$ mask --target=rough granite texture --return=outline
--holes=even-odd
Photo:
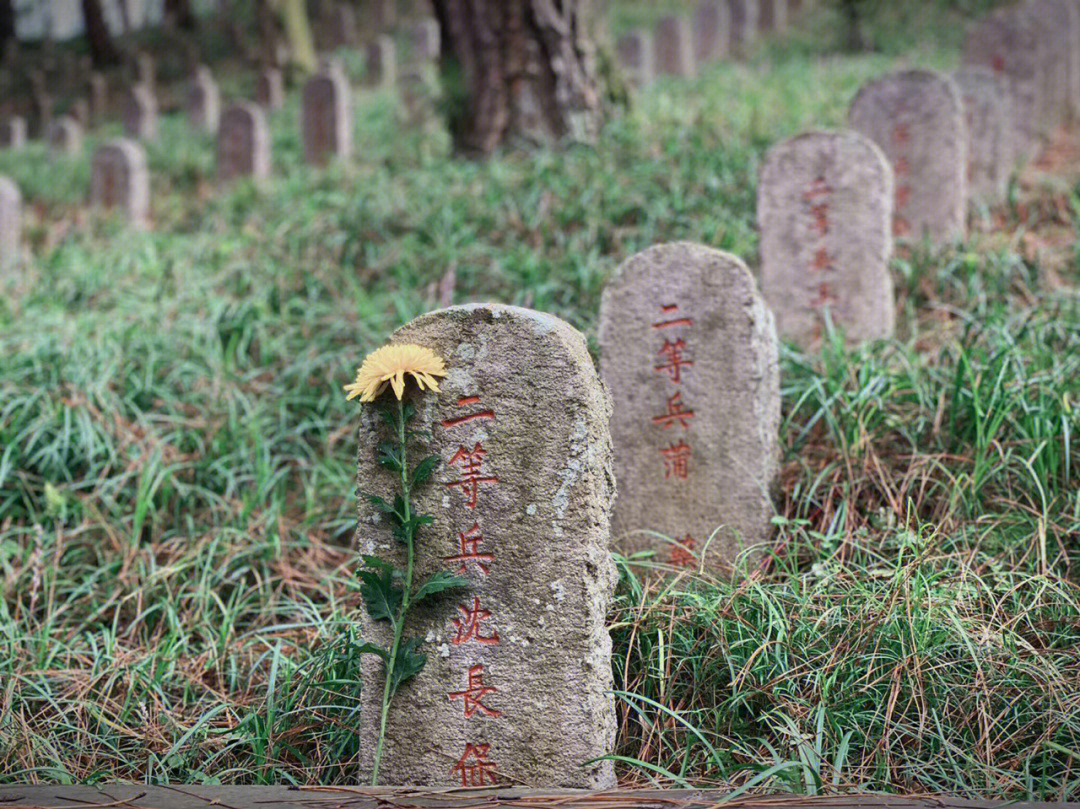
[[[963,238],[966,231],[967,201],[967,133],[959,90],[950,78],[934,71],[910,70],[896,72],[865,84],[858,92],[849,111],[849,126],[877,143],[889,160],[893,169],[895,184],[892,236],[917,241],[927,238],[934,247]]]
[[[50,122],[46,133],[46,139],[50,148],[54,153],[66,155],[74,155],[81,152],[83,143],[83,128],[76,119],[68,115],[64,115],[54,119]]]
[[[0,272],[5,271],[15,264],[18,254],[21,237],[22,215],[22,198],[18,186],[9,178],[0,176]]]
[[[305,163],[320,166],[326,165],[332,156],[346,158],[351,154],[353,117],[352,112],[351,92],[347,78],[340,69],[332,68],[314,76],[305,83],[302,90],[301,124],[304,156]]]
[[[612,762],[583,763],[613,751],[616,733],[610,639],[604,622],[614,591],[615,573],[609,550],[609,522],[614,489],[609,421],[612,407],[592,364],[582,334],[554,316],[496,303],[447,308],[418,318],[396,332],[390,342],[426,345],[446,360],[449,372],[438,395],[420,395],[415,428],[433,432],[428,448],[444,461],[417,499],[418,509],[434,515],[434,524],[423,529],[418,540],[418,581],[438,570],[463,571],[472,586],[440,599],[414,619],[406,634],[423,638],[428,666],[400,690],[391,711],[380,783],[387,785],[481,786],[492,782],[537,787],[607,788],[615,785]],[[359,433],[358,492],[391,496],[394,476],[376,466],[376,448],[386,431],[374,407],[364,406]],[[382,661],[364,656],[361,761],[370,769],[376,741],[383,677]],[[361,497],[357,543],[363,552],[404,563],[402,549],[379,514]],[[481,676],[472,686],[497,689],[477,695],[470,717],[460,692],[468,690],[470,672]],[[388,644],[388,623],[367,621],[365,612],[364,637]],[[483,539],[467,549],[491,558],[455,560],[477,536]],[[491,614],[470,622],[476,607]],[[473,509],[470,480],[478,481]]]
[[[693,19],[693,35],[695,60],[701,66],[721,60],[728,55],[729,45],[729,32],[728,5],[722,0],[701,0],[695,8]]]
[[[186,107],[189,123],[194,128],[213,133],[218,130],[221,107],[219,88],[208,67],[201,65],[195,69],[186,102]]]
[[[894,294],[888,263],[892,248],[893,174],[886,157],[872,141],[852,131],[816,131],[786,140],[769,149],[759,176],[757,210],[760,244],[762,290],[777,320],[778,333],[806,347],[820,344],[826,312],[851,342],[890,337],[894,326]]]
[[[124,93],[123,104],[123,114],[124,130],[127,137],[142,140],[156,140],[158,129],[158,112],[156,98],[147,84],[134,84]]]
[[[1080,9],[1075,0],[1026,0],[1022,7],[1030,23],[1035,26],[1045,47],[1041,51],[1043,61],[1041,67],[1045,97],[1043,125],[1050,128],[1064,124],[1077,111],[1076,104],[1080,87]]]
[[[697,244],[681,242],[654,246],[627,259],[602,294],[599,328],[602,376],[613,397],[612,435],[615,451],[618,491],[612,531],[616,547],[627,554],[654,548],[656,561],[693,566],[703,553],[707,568],[726,572],[740,550],[769,540],[774,510],[770,495],[777,469],[780,407],[777,339],[773,319],[747,267],[735,256]],[[681,420],[671,413],[693,411]]]
[[[265,179],[270,175],[271,163],[271,146],[269,130],[265,114],[259,106],[250,102],[238,102],[229,106],[221,116],[217,145],[217,167],[219,180],[228,181],[238,177],[250,176],[257,180]]]
[[[658,75],[670,75],[682,77],[690,77],[694,75],[694,68],[690,27],[688,20],[680,16],[668,15],[658,20],[655,28],[653,53],[655,69]]]
[[[639,88],[648,85],[653,80],[655,73],[654,65],[653,44],[651,39],[642,29],[635,29],[620,37],[616,45],[616,52],[619,65],[631,85]]]
[[[91,173],[91,204],[105,208],[122,208],[132,224],[138,227],[147,225],[149,218],[149,175],[145,153],[142,147],[133,140],[122,138],[107,142],[96,149],[92,158]]]
[[[964,46],[963,61],[965,65],[986,67],[1006,77],[1011,87],[1015,145],[1020,155],[1031,156],[1041,143],[1047,104],[1042,66],[1047,58],[1047,43],[1043,35],[1022,6],[1006,6],[995,10],[979,19],[970,30]]]
[[[1012,95],[1008,79],[986,67],[969,65],[959,68],[953,75],[964,104],[965,121],[969,135],[968,170],[969,193],[972,199],[989,205],[1004,200],[1017,155],[1014,136]]]

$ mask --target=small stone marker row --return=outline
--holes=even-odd
[[[667,15],[658,20],[651,36],[639,29],[628,32],[616,42],[616,56],[630,82],[635,86],[647,85],[658,74],[691,78],[700,66],[743,53],[759,32],[783,31],[793,10],[788,8],[790,0],[700,0],[690,17]]]

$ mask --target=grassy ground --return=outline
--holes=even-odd
[[[166,783],[339,783],[359,780],[355,731],[359,689],[355,621],[360,604],[352,534],[356,408],[340,392],[359,360],[394,327],[433,306],[435,284],[454,267],[457,302],[487,298],[553,311],[592,335],[601,286],[621,259],[658,240],[693,239],[755,259],[754,186],[761,155],[772,142],[812,125],[839,125],[858,84],[898,63],[952,65],[961,20],[986,4],[895,4],[880,10],[873,29],[883,51],[858,57],[827,55],[837,26],[828,14],[742,65],[716,67],[694,82],[661,82],[607,129],[599,148],[507,156],[481,164],[448,159],[445,134],[402,129],[391,97],[368,91],[357,104],[357,160],[324,173],[300,166],[295,99],[272,120],[275,178],[266,190],[213,188],[213,144],[170,115],[150,152],[155,228],[140,235],[82,208],[89,183],[86,158],[51,160],[39,146],[0,161],[27,196],[32,263],[4,288],[0,316],[0,782],[133,780]],[[1009,206],[981,214],[970,242],[941,253],[905,255],[894,260],[900,315],[897,339],[848,351],[835,343],[812,355],[784,349],[783,493],[777,502],[777,550],[767,567],[733,583],[680,579],[648,584],[626,563],[612,621],[621,727],[618,752],[623,782],[706,783],[814,794],[834,789],[935,790],[970,796],[1080,800],[1080,503],[1076,432],[1080,427],[1080,304],[1075,239],[1080,210],[1076,179],[1060,173],[1015,185]],[[225,76],[227,92],[246,91],[246,76]],[[624,9],[621,26],[644,11]]]

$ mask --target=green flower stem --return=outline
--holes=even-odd
[[[393,633],[393,640],[386,666],[386,674],[381,709],[380,727],[374,759],[371,786],[377,786],[385,739],[387,718],[391,699],[391,684],[404,626],[404,620],[410,601],[414,564],[414,539],[412,530],[406,527],[404,534],[406,539],[407,553],[406,578],[401,604],[392,625]],[[403,401],[399,399],[397,405],[397,427],[400,450],[401,470],[401,481],[404,525],[408,526],[411,519],[410,485],[407,458],[407,447]]]

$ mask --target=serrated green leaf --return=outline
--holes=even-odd
[[[356,654],[372,654],[381,658],[386,663],[389,659],[389,652],[384,648],[369,642],[365,642],[352,647],[351,651]]]
[[[400,517],[397,511],[380,496],[368,494],[367,498],[372,505],[378,510],[391,516]]]
[[[387,426],[396,431],[396,413],[395,409],[385,402],[377,408],[379,414]]]
[[[435,471],[441,461],[439,455],[432,455],[423,459],[416,467],[413,473],[412,482],[412,486],[417,486],[427,481]]]
[[[393,674],[390,683],[390,695],[395,694],[400,685],[420,672],[426,663],[427,656],[417,651],[421,642],[421,638],[411,638],[403,641],[399,646],[397,657],[395,661]]]
[[[368,570],[360,570],[357,575],[363,580],[360,591],[365,603],[369,616],[374,620],[394,620],[403,597],[403,590],[393,583],[393,568],[379,572]]]
[[[374,570],[381,572],[399,573],[392,563],[375,556],[367,555],[362,555],[361,558],[365,566]]]
[[[395,472],[400,472],[402,468],[402,462],[400,449],[395,442],[385,441],[378,444],[378,463],[385,468]]]
[[[406,402],[403,407],[403,417],[406,424],[410,422],[416,412],[413,404],[409,402]]]
[[[428,578],[417,590],[412,600],[412,604],[417,604],[426,599],[448,590],[467,587],[469,583],[468,579],[443,571],[437,571]]]

